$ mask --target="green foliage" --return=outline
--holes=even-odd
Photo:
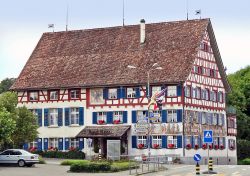
[[[39,164],[46,164],[46,162],[40,155],[39,158]]]
[[[130,161],[131,162],[127,161],[120,161],[116,162],[113,162],[111,166],[111,171],[113,172],[124,171],[126,170],[138,168],[138,165],[137,167],[136,162]]]
[[[14,78],[7,78],[3,80],[2,80],[0,84],[0,94],[9,90],[10,87],[12,86],[16,79]]]
[[[84,163],[75,163],[70,166],[70,171],[75,172],[106,172],[111,170],[111,163],[106,161],[101,161],[95,162],[97,161],[93,162],[94,161],[87,163],[88,162]]]
[[[88,160],[65,160],[63,161],[59,164],[64,165],[71,165],[76,163],[87,164],[91,161]]]
[[[81,151],[76,151],[77,150],[73,151],[64,152],[60,151],[40,151],[32,152],[38,154],[43,157],[50,158],[55,158],[70,159],[85,159],[85,153]]]
[[[8,112],[13,113],[15,113],[17,104],[18,103],[17,100],[17,94],[13,92],[6,92],[2,94],[1,93],[0,100],[0,109],[1,109],[5,108]]]
[[[239,140],[241,139],[237,140],[237,149],[238,159],[242,160],[242,159],[246,158],[250,158],[250,149],[249,151],[250,147],[250,141],[246,140]]]
[[[34,141],[38,134],[37,129],[38,128],[37,121],[38,121],[36,116],[29,110],[25,107],[19,107],[18,109],[17,107],[17,112],[16,127],[12,138],[13,138],[14,143],[16,146],[17,147],[22,147],[24,143],[25,142]]]
[[[247,159],[242,160],[242,164],[245,165],[250,165],[250,158],[245,158]]]

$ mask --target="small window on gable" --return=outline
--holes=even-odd
[[[127,88],[127,98],[135,98],[136,96],[136,88]]]
[[[190,86],[186,86],[185,91],[186,97],[190,97],[191,95],[191,87]]]
[[[170,97],[178,96],[177,95],[177,87],[175,86],[168,86],[167,92],[167,96]]]
[[[159,86],[152,86],[152,95],[153,95],[158,92],[161,92],[161,87]]]
[[[38,101],[38,95],[39,97],[38,91],[32,91],[30,92],[29,93],[29,101]]]
[[[117,89],[113,88],[112,89],[108,89],[108,98],[111,99],[117,99]]]
[[[55,90],[51,91],[49,91],[49,100],[58,100],[59,96],[59,91]]]
[[[70,91],[70,99],[80,99],[80,89],[73,89],[71,90]]]

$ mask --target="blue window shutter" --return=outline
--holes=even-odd
[[[212,126],[213,122],[213,115],[214,114],[210,113],[210,123]]]
[[[123,111],[123,123],[127,123],[127,113],[128,115],[127,111]]]
[[[223,137],[223,143],[224,149],[226,145],[225,138],[225,137]]]
[[[137,87],[136,90],[136,98],[140,98],[140,87]]]
[[[162,123],[166,123],[167,121],[167,110],[162,110]]]
[[[59,138],[59,148],[57,149],[62,150],[63,150],[63,138]]]
[[[177,122],[182,122],[182,111],[183,110],[179,109],[177,111]]]
[[[191,136],[191,145],[193,149],[195,145],[195,136]]]
[[[182,87],[183,86],[179,85],[177,87],[177,96],[181,96],[182,94]]]
[[[182,148],[182,136],[177,136],[177,148]]]
[[[38,124],[41,128],[42,124],[42,109],[36,109],[38,116]]]
[[[122,87],[121,90],[121,98],[126,98],[126,88]]]
[[[107,124],[112,124],[113,122],[113,112],[111,111],[109,112],[107,112]]]
[[[132,111],[132,123],[136,123],[137,122],[136,111]]]
[[[23,148],[24,150],[28,150],[28,143],[27,142],[23,144]]]
[[[48,138],[44,138],[44,150],[48,150]]]
[[[36,140],[38,148],[37,146],[37,149],[38,151],[42,151],[42,138],[37,138]]]
[[[216,125],[220,124],[219,123],[219,114],[216,114],[216,118],[217,122]]]
[[[58,126],[62,126],[63,124],[62,119],[63,121],[63,119],[62,115],[63,117],[62,112],[62,108],[58,108]]]
[[[150,136],[149,139],[148,143],[149,143],[150,148],[152,148],[152,136]]]
[[[49,110],[50,109],[44,109],[44,126],[48,126]]]
[[[122,87],[118,88],[117,89],[117,97],[118,99],[122,98]]]
[[[93,112],[92,115],[93,124],[97,124],[97,112]]]
[[[198,143],[200,149],[202,146],[202,137],[200,136],[198,136]]]
[[[65,138],[65,150],[68,150],[69,148],[69,138]]]
[[[83,107],[79,107],[79,125],[84,125],[84,108]]]
[[[162,137],[162,148],[167,148],[167,137],[168,136],[164,135]]]
[[[183,136],[184,140],[184,146],[186,146],[186,140],[187,136]]]
[[[69,108],[65,108],[65,126],[69,126],[69,122],[70,110]]]
[[[132,148],[137,148],[137,137],[136,136],[132,136]]]
[[[79,138],[79,148],[81,151],[84,147],[84,138]]]
[[[104,88],[103,91],[103,99],[108,99],[108,88]]]

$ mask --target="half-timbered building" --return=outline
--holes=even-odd
[[[120,140],[124,149],[122,154],[131,155],[147,154],[148,144],[151,149],[151,155],[163,155],[174,154],[189,159],[197,152],[205,156],[210,149],[210,155],[219,158],[221,162],[226,162],[229,157],[231,162],[236,162],[236,152],[235,147],[230,149],[229,138],[227,131],[225,99],[226,94],[230,89],[211,23],[209,19],[201,19],[199,20],[192,20],[169,22],[147,24],[142,20],[140,25],[131,25],[125,26],[60,32],[44,33],[12,88],[18,93],[18,106],[26,106],[38,115],[39,133],[37,140],[24,146],[26,148],[34,145],[40,150],[47,150],[52,147],[64,151],[72,147],[76,147],[90,155],[93,148],[97,145],[101,148],[101,152],[105,155],[107,151],[107,140],[112,139]],[[148,138],[145,124],[137,124],[148,117],[148,101],[147,94],[153,95],[164,88],[167,88],[162,103],[162,109],[155,109],[152,116],[157,117],[156,120],[150,120],[150,138]],[[203,141],[203,130],[213,129],[213,143],[208,146]],[[155,62],[163,69],[159,70],[152,69]],[[127,65],[134,65],[136,69],[129,69]],[[149,90],[146,84],[148,80],[150,84]],[[230,140],[235,142],[236,138],[230,138]],[[150,70],[150,77],[146,76]]]

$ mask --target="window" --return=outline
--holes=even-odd
[[[197,145],[198,147],[199,143],[199,139],[198,136],[194,136],[193,138],[195,147]]]
[[[79,148],[79,140],[75,138],[70,138],[69,144],[70,146],[68,147],[73,148]]]
[[[210,94],[210,101],[213,101],[214,97],[214,93],[211,89]]]
[[[127,98],[135,98],[136,96],[136,88],[127,88]]]
[[[216,71],[214,69],[210,69],[210,76],[214,78],[216,77]]]
[[[79,108],[71,108],[70,111],[70,124],[79,124]]]
[[[97,112],[97,120],[98,124],[102,124],[106,122],[107,120],[107,113],[105,112]]]
[[[70,90],[70,99],[80,99],[80,89],[72,89],[74,90]]]
[[[177,111],[175,110],[168,110],[167,113],[167,122],[177,122]]]
[[[193,113],[193,121],[194,123],[198,123],[198,113],[199,112],[195,111]]]
[[[162,136],[152,136],[152,144],[153,148],[161,148],[162,146]]]
[[[155,120],[149,120],[153,123],[157,123],[161,122],[161,111],[153,111],[153,116],[154,114],[153,119]]]
[[[217,114],[215,112],[213,115],[213,125],[217,125]]]
[[[206,124],[206,113],[204,112],[202,112],[202,124]]]
[[[168,136],[168,140],[167,145],[168,143],[168,148],[177,148],[177,136]]]
[[[231,139],[228,140],[229,148],[230,149],[232,150],[235,149],[236,145],[235,144],[235,140]]]
[[[29,148],[37,148],[38,147],[38,143],[35,141],[29,143]]]
[[[58,100],[59,98],[59,91],[49,91],[49,100]]]
[[[219,139],[219,143],[220,147],[222,144],[224,147],[225,143],[224,145],[224,139],[225,138],[221,137]]]
[[[168,86],[167,92],[167,96],[169,97],[173,97],[178,95],[177,94],[176,86]]]
[[[49,124],[50,126],[57,125],[58,125],[58,109],[49,109]]]
[[[38,91],[31,91],[33,92],[29,92],[29,101],[38,101],[38,95],[39,97]]]
[[[194,68],[194,73],[197,73],[198,75],[199,69],[198,71],[198,66],[194,66],[193,70]]]
[[[138,145],[143,144],[141,146],[145,148],[147,145],[147,136],[138,136],[137,139],[137,145],[140,146]]]
[[[186,136],[185,138],[185,142],[186,146],[189,144],[191,144],[191,140],[192,136]]]
[[[214,145],[218,145],[218,138],[216,137],[213,138],[213,143]]]
[[[186,96],[186,97],[190,97],[191,95],[191,87],[190,86],[186,86],[186,90],[185,88],[186,92],[185,90]]]
[[[195,98],[196,98],[196,88],[192,88],[192,97]]]
[[[117,89],[113,89],[115,88],[111,89],[108,89],[108,98],[111,99],[117,99]]]
[[[205,100],[209,100],[209,90],[207,89],[205,89]]]
[[[123,117],[123,112],[121,111],[114,111],[113,116],[113,122],[116,123],[122,123]]]
[[[202,88],[198,87],[196,89],[196,98],[199,99],[201,98],[201,89]]]
[[[152,86],[152,95],[156,94],[157,92],[161,92],[161,87],[159,86]]]
[[[218,102],[223,103],[223,94],[220,90],[220,92],[218,92]]]
[[[49,138],[49,149],[59,148],[58,147],[58,138]]]
[[[147,116],[147,111],[137,111],[137,121],[141,120],[145,120]]]
[[[224,115],[223,114],[219,114],[219,124],[218,125],[222,126],[223,125]]]
[[[30,109],[31,112],[37,117],[38,117],[38,111],[35,109]]]

